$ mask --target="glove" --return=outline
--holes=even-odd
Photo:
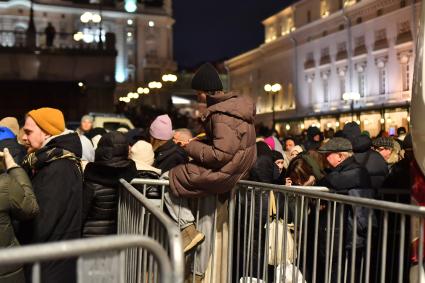
[[[19,167],[18,166],[12,156],[7,148],[4,148],[3,153],[4,160],[3,161],[6,168],[8,170],[15,167]]]

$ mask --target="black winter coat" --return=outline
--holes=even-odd
[[[20,225],[19,239],[22,244],[27,244],[44,243],[81,238],[81,223],[83,178],[79,166],[74,160],[66,159],[58,159],[38,165],[36,169],[32,169],[30,173],[34,191],[39,205],[40,211],[39,215],[32,221]],[[59,283],[75,282],[75,260],[64,260],[60,261],[48,262],[42,265],[41,272],[43,283]],[[76,133],[72,133],[59,136],[51,140],[41,151],[52,148],[56,148],[70,151],[80,158],[82,154],[82,148],[80,140]]]
[[[119,181],[121,178],[129,182],[137,175],[137,170],[134,162],[129,160],[127,166],[121,167],[114,167],[113,164],[106,165],[95,163],[97,162],[87,164],[84,174],[85,179],[83,197],[83,237],[89,237],[115,234],[117,230],[117,208],[120,183]]]
[[[372,144],[371,140],[368,136],[362,135],[355,138],[352,143],[353,145],[354,157],[357,162],[361,165],[365,167],[369,174],[371,183],[371,188],[376,190],[381,188],[385,179],[388,174],[388,166],[386,162],[382,156],[377,152],[371,148]]]
[[[83,237],[101,236],[116,233],[117,227],[117,211],[119,190],[120,184],[119,180],[122,178],[129,182],[137,175],[136,165],[133,161],[128,159],[129,144],[125,135],[118,132],[109,132],[102,137],[95,152],[95,162],[89,163],[86,167],[84,175],[85,181],[83,200]]]
[[[160,169],[164,173],[177,166],[177,165],[184,164],[189,162],[188,154],[178,145],[173,142],[173,140],[170,140],[155,150],[155,159],[153,167]]]
[[[358,197],[372,198],[375,196],[375,192],[371,187],[370,178],[366,169],[355,161],[354,157],[350,157],[344,161],[330,172],[320,184],[325,186],[337,193]],[[361,248],[365,247],[366,243],[368,215],[368,209],[359,207],[357,210],[357,236],[356,247]],[[345,221],[347,228],[345,229],[346,233],[346,248],[349,249],[352,244],[352,238],[353,212],[351,208],[346,213]],[[375,218],[373,224],[377,224]]]

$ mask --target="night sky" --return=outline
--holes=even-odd
[[[264,41],[264,30],[261,21],[279,11],[294,1],[288,0],[173,0],[174,18],[176,22],[174,26],[174,58],[177,62],[180,68],[192,68],[206,61],[221,61],[229,58],[257,47]]]

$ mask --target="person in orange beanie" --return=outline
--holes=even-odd
[[[82,155],[82,146],[78,134],[65,130],[65,120],[61,111],[53,108],[42,108],[27,112],[22,139],[28,148],[28,153],[21,165],[29,173],[33,187],[40,209],[39,215],[33,220],[27,223],[23,223],[19,232],[22,244],[45,243],[80,238],[82,223],[82,201],[83,179],[80,159]],[[53,261],[41,266],[43,282],[59,282],[64,283],[76,281],[75,274],[75,260]]]

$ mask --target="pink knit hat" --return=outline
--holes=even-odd
[[[152,123],[150,127],[150,132],[149,130],[151,137],[152,137],[156,139],[165,141],[169,140],[173,138],[172,122],[169,116],[165,114],[165,115],[158,116]]]
[[[274,137],[268,137],[264,139],[264,142],[272,149],[270,150],[275,150],[275,142],[273,138]]]

